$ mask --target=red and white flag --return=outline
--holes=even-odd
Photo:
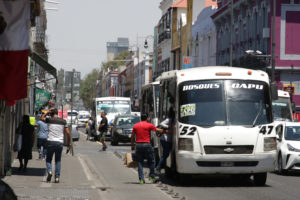
[[[0,15],[2,15],[7,25],[4,30],[4,31],[0,36],[0,100],[5,100],[9,106],[18,100],[27,97],[27,80],[28,64],[29,42],[30,18],[30,0],[0,0]]]

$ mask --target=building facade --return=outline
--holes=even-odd
[[[77,109],[79,103],[80,97],[80,88],[81,72],[75,71],[65,71],[64,83],[65,95],[64,93],[66,102],[69,106],[72,101],[71,97],[71,93],[73,90],[73,109]],[[72,80],[73,82],[73,88],[72,85]],[[72,77],[73,75],[73,79]]]
[[[233,33],[232,48],[232,58],[234,66],[247,66],[253,68],[259,68],[263,69],[270,68],[270,58],[272,47],[272,29],[273,9],[272,1],[264,0],[239,0],[234,2],[233,11],[233,24],[232,29]],[[300,105],[300,90],[299,85],[300,76],[299,72],[300,66],[300,40],[298,36],[300,29],[300,0],[281,0],[276,2],[275,31],[275,78],[279,89],[287,90],[291,90],[292,99],[298,108]],[[220,0],[218,4],[218,11],[212,15],[217,31],[217,55],[216,63],[219,65],[227,65],[230,61],[230,35],[231,31],[230,10],[230,1],[226,0]],[[265,56],[260,59],[250,57],[244,54],[246,50],[259,51]]]
[[[208,6],[210,7],[203,8],[193,23],[192,30],[192,45],[191,49],[192,53],[192,65],[193,67],[204,66],[211,66],[216,65],[216,35],[217,37],[215,25],[212,20],[211,17],[216,11],[216,7],[212,6]]]
[[[174,3],[177,0],[161,0],[159,8],[160,8],[162,12],[162,16],[158,23],[157,28],[157,34],[155,34],[156,38],[155,39],[157,42],[155,47],[156,51],[156,59],[155,64],[156,64],[155,68],[153,72],[153,79],[157,78],[161,73],[167,71],[172,70],[171,51],[170,51],[172,47],[171,32],[172,25],[171,22],[172,12],[170,8]]]

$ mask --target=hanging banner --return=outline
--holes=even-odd
[[[37,87],[35,91],[36,93],[35,98],[36,96],[35,106],[35,110],[38,110],[44,105],[51,99],[51,94],[48,92],[44,90],[38,88]]]

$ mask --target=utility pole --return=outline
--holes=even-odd
[[[74,68],[72,72],[71,75],[72,73],[71,82],[71,111],[72,115],[71,116],[71,122],[70,135],[71,139],[70,137],[71,147],[71,152],[72,156],[74,155],[73,146],[72,132],[73,124],[73,119],[72,121],[73,115],[73,94],[74,78],[75,70]]]
[[[272,59],[271,68],[272,66],[271,71],[271,82],[273,83],[275,80],[275,32],[276,16],[276,0],[273,0],[273,11],[272,28],[272,52],[271,57],[272,57],[271,61]]]
[[[182,19],[180,15],[180,22],[179,29],[180,39],[179,37],[180,42],[179,55],[179,65],[178,70],[182,69],[181,68],[181,62],[182,58],[181,60],[182,54]]]
[[[234,0],[231,0],[231,11],[230,18],[231,16],[230,29],[230,56],[229,65],[232,66],[233,66],[232,59],[233,61],[233,29],[234,23],[233,12]]]

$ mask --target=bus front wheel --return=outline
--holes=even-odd
[[[267,174],[266,172],[264,173],[258,173],[253,175],[254,180],[254,184],[257,186],[264,186],[266,182],[267,178]]]

